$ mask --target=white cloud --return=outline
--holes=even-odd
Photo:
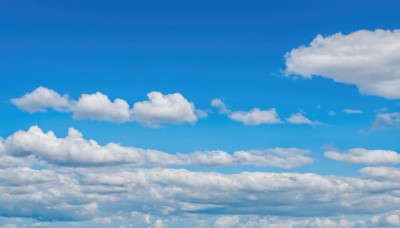
[[[232,155],[222,151],[201,151],[185,154],[178,153],[171,154],[155,150],[148,150],[131,147],[125,147],[115,143],[109,143],[104,146],[99,145],[96,141],[84,139],[82,134],[78,131],[72,128],[69,129],[68,134],[65,138],[59,138],[51,131],[44,133],[38,126],[33,126],[27,131],[18,131],[4,140],[0,140],[0,158],[4,161],[8,161],[5,167],[21,166],[25,164],[39,163],[36,158],[40,159],[49,163],[67,166],[78,166],[121,165],[125,164],[161,166],[174,165],[224,166],[252,165],[277,167],[289,169],[312,163],[312,159],[306,156],[310,151],[294,148],[274,148],[261,150],[237,151]],[[20,158],[26,156],[25,160]]]
[[[182,95],[178,93],[163,95],[162,93],[153,91],[147,94],[149,100],[135,103],[131,111],[132,113],[131,118],[136,121],[146,124],[150,126],[158,126],[164,123],[176,123],[176,124],[188,122],[189,123],[194,123],[197,121],[197,117],[195,113],[195,109],[194,104],[186,100]]]
[[[223,114],[230,114],[232,112],[221,99],[212,99],[211,104],[212,107],[218,108],[220,113]]]
[[[219,113],[227,115],[230,119],[235,121],[244,123],[244,125],[252,125],[271,124],[275,124],[280,123],[282,122],[279,117],[278,113],[277,113],[275,108],[273,108],[266,110],[262,110],[258,108],[255,108],[249,111],[231,111],[221,99],[213,99],[211,102],[211,106],[219,109]]]
[[[58,111],[68,111],[70,107],[70,103],[69,99],[67,95],[62,96],[53,90],[48,89],[43,87],[39,87],[31,92],[26,94],[20,98],[15,98],[10,100],[12,104],[16,105],[19,108],[30,113],[39,112],[43,112],[47,110],[45,109],[51,108]]]
[[[59,169],[54,165],[50,170],[34,170],[30,168],[16,168],[0,169],[0,211],[10,217],[39,218],[44,221],[63,220],[95,220],[99,222],[109,222],[109,220],[99,220],[95,218],[112,218],[113,223],[135,214],[147,214],[148,220],[152,225],[158,221],[179,223],[186,217],[208,215],[232,215],[233,217],[216,218],[214,222],[220,225],[229,224],[244,225],[251,227],[358,227],[366,223],[346,221],[337,216],[372,215],[388,214],[374,220],[392,223],[396,221],[395,216],[387,217],[395,213],[400,202],[398,195],[400,184],[399,178],[387,179],[367,176],[357,177],[323,176],[316,174],[253,172],[246,172],[235,174],[223,174],[211,172],[196,172],[180,169],[108,169],[102,170],[90,168],[78,169]],[[251,215],[251,219],[243,219],[243,215]],[[285,219],[273,215],[285,215]],[[178,215],[178,220],[172,218]]]
[[[207,112],[195,108],[194,104],[190,102],[179,93],[169,94],[165,95],[159,92],[154,91],[147,94],[149,100],[135,103],[131,109],[125,100],[117,98],[112,101],[105,95],[99,92],[92,94],[82,94],[78,100],[70,100],[66,94],[62,96],[54,91],[43,87],[39,87],[32,92],[27,94],[20,98],[10,99],[11,103],[24,110],[30,113],[43,112],[49,109],[53,109],[57,111],[68,112],[72,112],[74,119],[90,119],[114,122],[119,122],[136,121],[150,127],[158,127],[166,123],[178,124],[185,123],[195,123],[198,119],[207,117]]]
[[[329,158],[338,161],[342,161],[348,163],[358,164],[381,165],[392,165],[396,164],[400,162],[400,154],[394,151],[388,150],[369,150],[361,148],[353,148],[344,153],[333,151],[327,151],[323,154]]]
[[[120,99],[115,99],[112,103],[107,96],[99,92],[94,93],[96,94],[82,94],[78,101],[74,104],[73,109],[73,117],[76,119],[90,119],[107,121],[116,122],[124,122],[129,120],[130,116],[129,107],[128,103],[124,100]]]
[[[349,114],[363,114],[363,111],[362,110],[352,109],[343,109],[343,112]]]
[[[372,124],[372,129],[376,130],[381,129],[396,127],[400,127],[400,113],[395,112],[393,113],[380,113],[376,115],[375,119]]]
[[[76,166],[85,165],[108,165],[136,163],[140,163],[141,161],[140,149],[129,148],[125,148],[113,143],[110,143],[103,147],[98,144],[93,140],[86,140],[82,138],[82,134],[78,131],[72,128],[69,129],[68,134],[65,138],[57,138],[52,131],[45,133],[39,128],[37,126],[33,126],[27,131],[19,131],[8,137],[4,142],[5,151],[12,156],[23,156],[34,155],[43,160],[56,164]]]
[[[257,108],[255,108],[249,111],[235,111],[228,115],[229,118],[235,121],[244,123],[246,125],[251,125],[270,124],[274,124],[281,123],[281,121],[278,114],[275,109],[276,108],[272,108],[267,110],[261,110]]]
[[[361,30],[345,35],[339,33],[325,37],[319,35],[307,46],[302,46],[292,50],[285,55],[286,61],[286,74],[296,74],[306,78],[310,78],[315,75],[330,78],[337,82],[339,82],[356,85],[362,94],[376,95],[387,98],[396,99],[400,98],[400,65],[399,67],[400,58],[400,30],[378,30],[372,31],[365,30]]]
[[[304,116],[303,114],[299,112],[299,113],[292,114],[290,117],[286,118],[286,120],[288,123],[300,125],[312,125],[312,126],[321,124],[321,123],[317,121],[313,121]]]

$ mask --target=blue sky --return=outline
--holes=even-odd
[[[63,175],[84,190],[90,173],[101,175],[110,172],[115,180],[124,175],[126,181],[141,172],[149,176],[149,190],[163,186],[173,186],[194,194],[188,183],[180,185],[167,178],[170,172],[188,172],[173,175],[202,175],[210,180],[221,175],[232,180],[245,172],[255,175],[260,172],[264,175],[301,175],[314,174],[321,178],[337,178],[346,183],[348,177],[361,181],[375,181],[377,173],[387,173],[378,183],[382,193],[361,192],[360,199],[386,196],[394,201],[399,198],[392,191],[400,186],[385,187],[398,172],[400,121],[400,30],[399,2],[395,1],[283,1],[2,1],[0,9],[0,114],[0,157],[6,165],[0,167],[4,182],[1,186],[2,191],[13,192],[16,186],[27,184],[22,176],[18,184],[7,181],[15,175],[35,175],[52,183],[53,175]],[[264,208],[248,200],[233,202],[237,191],[225,186],[227,197],[209,195],[200,199],[191,194],[182,199],[159,189],[159,198],[144,194],[129,199],[124,205],[121,200],[127,195],[111,193],[119,203],[106,200],[106,187],[113,184],[104,182],[94,184],[100,188],[78,192],[79,197],[60,192],[49,199],[18,198],[17,193],[9,195],[11,202],[0,196],[0,202],[11,207],[0,207],[0,224],[22,226],[37,223],[48,226],[70,223],[79,226],[109,226],[113,224],[155,227],[159,226],[174,227],[185,224],[227,227],[278,224],[290,227],[289,220],[298,222],[294,227],[304,226],[329,227],[329,221],[340,228],[340,219],[346,219],[354,226],[394,226],[400,224],[400,208],[393,206],[377,206],[367,211],[358,203],[346,208],[338,202],[345,201],[345,193],[329,198],[334,192],[325,192],[329,206],[319,208],[306,194],[315,190],[310,182],[300,186],[299,202],[287,201],[287,196],[282,193],[277,203],[265,198],[274,193],[268,188],[255,188],[253,198],[272,208]],[[61,199],[70,199],[62,205],[92,205],[94,209],[77,213],[59,208]],[[45,194],[54,186],[40,182],[29,183],[37,193]],[[297,213],[309,207],[333,212],[301,215]],[[162,184],[150,178],[157,171],[167,179]],[[70,127],[84,134],[80,138],[68,133]],[[288,204],[297,209],[278,209],[272,205]],[[158,150],[158,160],[150,156],[152,150]],[[153,91],[159,92],[153,101],[148,94]],[[96,198],[87,198],[90,191],[96,192]],[[214,157],[212,151],[219,151],[222,157]],[[279,192],[291,191],[282,186],[278,187]],[[161,213],[157,206],[171,209]],[[44,135],[52,130],[56,138]],[[117,143],[118,147],[107,147],[107,143]],[[19,212],[25,204],[29,212]],[[254,179],[262,185],[264,179]],[[164,202],[169,196],[173,202]],[[365,224],[358,223],[361,216]],[[243,191],[240,196],[250,193]]]

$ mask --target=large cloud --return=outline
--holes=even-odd
[[[274,148],[262,150],[237,151],[232,154],[222,151],[201,151],[185,154],[179,153],[171,154],[155,150],[148,150],[131,147],[125,147],[115,143],[109,143],[104,146],[99,145],[96,141],[84,139],[82,134],[78,131],[72,128],[69,129],[68,134],[65,138],[59,138],[51,131],[44,133],[38,126],[33,126],[27,131],[18,131],[4,140],[0,140],[0,158],[4,161],[9,161],[6,167],[22,165],[21,157],[28,156],[24,161],[29,161],[29,164],[34,163],[36,158],[54,164],[66,166],[75,166],[124,165],[122,164],[159,166],[176,165],[222,166],[254,165],[257,166],[267,166],[285,168],[293,168],[312,163],[312,159],[306,156],[310,151],[294,148]]]
[[[21,109],[31,113],[42,112],[48,109],[53,109],[57,111],[72,112],[75,119],[92,119],[96,120],[116,122],[137,121],[147,126],[158,127],[166,123],[178,124],[185,123],[195,123],[200,118],[207,116],[207,113],[201,110],[196,110],[194,104],[178,93],[170,94],[165,95],[159,92],[154,91],[147,94],[149,100],[135,103],[131,109],[126,101],[118,98],[113,101],[109,99],[107,95],[97,92],[93,94],[82,94],[78,100],[70,100],[66,94],[62,96],[53,90],[42,87],[39,87],[32,92],[27,94],[20,98],[11,99],[11,103]]]
[[[334,160],[341,161],[349,163],[358,164],[381,165],[392,165],[396,164],[400,162],[400,154],[394,151],[388,150],[369,150],[361,148],[354,148],[344,153],[339,152],[335,151],[327,151],[323,154],[327,157]]]
[[[330,78],[338,82],[356,85],[362,94],[378,95],[382,97],[396,99],[400,98],[400,58],[400,30],[377,30],[373,31],[361,30],[346,35],[339,33],[329,36],[324,37],[319,35],[307,46],[302,46],[292,50],[286,54],[286,73],[300,75],[306,78],[310,78],[313,76],[320,76]]]

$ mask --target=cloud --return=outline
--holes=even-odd
[[[29,164],[38,163],[37,159],[53,164],[67,166],[112,166],[128,164],[135,165],[146,165],[157,166],[180,165],[217,166],[231,166],[248,165],[277,167],[289,169],[312,163],[312,159],[306,156],[310,151],[294,148],[275,148],[260,150],[236,151],[232,155],[222,151],[201,151],[185,154],[178,153],[172,154],[155,150],[149,150],[132,147],[125,147],[115,143],[109,143],[104,146],[99,145],[96,141],[84,139],[82,134],[75,129],[71,128],[68,131],[68,135],[64,138],[59,138],[51,131],[44,133],[38,126],[33,126],[27,131],[18,131],[4,140],[0,140],[0,158],[4,161],[8,161],[6,167],[11,167]],[[27,157],[23,161],[21,157]]]
[[[261,110],[257,108],[255,108],[249,111],[235,111],[228,115],[229,118],[235,121],[244,123],[246,125],[251,125],[270,124],[274,124],[281,123],[279,116],[276,111],[275,108],[273,108],[266,110]]]
[[[399,180],[373,179],[366,177],[355,177],[323,176],[315,174],[252,172],[246,172],[235,174],[223,174],[211,172],[196,172],[180,169],[143,169],[108,170],[79,169],[59,170],[55,166],[52,170],[35,170],[28,168],[16,168],[0,169],[0,191],[4,193],[0,197],[0,214],[12,217],[33,217],[42,220],[88,220],[100,217],[111,217],[115,215],[129,216],[133,211],[161,217],[210,214],[217,215],[282,215],[292,217],[306,217],[310,218],[343,215],[359,215],[387,213],[397,210],[399,201],[396,191],[400,188]],[[320,220],[321,224],[331,222]]]
[[[141,162],[140,150],[132,148],[125,148],[113,143],[110,143],[103,147],[93,140],[86,140],[82,138],[82,134],[78,131],[72,128],[68,129],[68,135],[64,138],[57,138],[52,131],[45,133],[37,126],[33,126],[27,131],[18,131],[4,140],[4,146],[5,150],[8,155],[17,157],[33,155],[48,162],[61,165],[74,166],[99,165],[106,165],[127,164],[131,163],[136,164]]]
[[[219,113],[227,115],[230,119],[235,121],[244,123],[244,125],[253,125],[270,124],[274,124],[283,123],[278,114],[275,108],[271,108],[267,110],[262,110],[258,108],[254,108],[249,111],[233,111],[228,108],[224,102],[220,99],[213,99],[211,102],[211,106],[219,109]],[[319,121],[312,121],[307,118],[301,113],[297,113],[290,116],[290,117],[286,118],[286,122],[289,123],[298,125],[302,124],[313,125],[313,126],[321,124]],[[334,112],[329,114],[334,116]]]
[[[388,150],[369,150],[361,148],[353,148],[344,153],[333,151],[327,151],[323,154],[329,158],[338,161],[342,161],[348,163],[357,164],[380,165],[392,165],[396,164],[400,162],[400,154],[394,151]]]
[[[211,104],[211,106],[219,109],[219,113],[224,114],[228,114],[232,113],[232,112],[221,99],[212,99]]]
[[[235,121],[244,123],[244,125],[253,125],[270,124],[274,124],[281,123],[281,121],[277,112],[275,108],[273,108],[266,110],[262,110],[258,108],[255,108],[249,111],[231,111],[225,104],[221,99],[213,99],[211,102],[211,106],[214,107],[218,108],[220,113],[223,114],[227,114],[230,119]]]
[[[363,111],[362,110],[352,109],[343,109],[343,112],[349,114],[363,114]]]
[[[107,96],[99,92],[94,93],[96,94],[82,94],[78,101],[74,104],[73,109],[73,117],[76,119],[90,119],[107,121],[116,122],[124,122],[129,120],[130,116],[129,107],[128,103],[124,100],[120,99],[115,99],[112,103]]]
[[[193,124],[200,118],[206,118],[207,112],[195,108],[194,104],[190,102],[179,93],[169,94],[165,95],[159,92],[154,91],[147,94],[149,100],[134,103],[132,110],[124,99],[117,98],[111,101],[108,96],[98,92],[91,94],[82,94],[78,100],[70,100],[66,94],[62,96],[54,91],[43,87],[39,87],[32,92],[27,94],[20,98],[10,99],[11,103],[15,105],[19,108],[30,113],[43,112],[49,109],[53,109],[57,111],[72,112],[74,119],[89,119],[114,122],[120,122],[135,121],[150,127],[159,127],[163,124],[169,123],[174,124],[190,123]]]
[[[345,35],[340,33],[325,37],[321,35],[317,35],[315,39],[307,46],[303,46],[293,49],[285,55],[286,63],[286,75],[294,74],[309,78],[316,76],[320,76],[332,79],[337,82],[356,85],[359,90],[362,94],[375,95],[391,99],[400,99],[400,68],[399,64],[400,60],[400,30],[378,30],[373,31],[361,30]]]
[[[131,111],[132,115],[131,118],[136,121],[152,126],[158,126],[163,123],[173,123],[178,124],[187,122],[190,123],[194,123],[197,121],[197,117],[195,113],[195,109],[194,104],[186,100],[181,94],[177,93],[165,95],[161,94],[163,93],[153,91],[147,94],[149,100],[135,103]]]
[[[299,125],[312,125],[312,126],[321,124],[320,122],[316,121],[312,121],[306,117],[301,113],[300,112],[298,113],[292,114],[290,117],[286,118],[286,121],[289,123]]]
[[[42,112],[46,111],[46,109],[50,108],[59,111],[68,111],[70,107],[70,103],[69,99],[67,95],[62,96],[53,90],[48,89],[43,87],[38,87],[33,91],[24,95],[20,98],[15,98],[10,100],[12,104],[13,104],[22,110],[26,111],[30,113],[38,112]]]
[[[380,113],[376,115],[374,120],[372,124],[372,129],[375,130],[383,129],[388,128],[395,128],[400,127],[400,113],[395,112],[393,113]]]

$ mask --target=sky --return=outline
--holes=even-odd
[[[399,2],[394,0],[376,1],[295,1],[291,0],[271,1],[173,1],[73,1],[37,1],[3,0],[0,7],[0,227],[259,227],[400,227],[400,167],[400,29]]]

